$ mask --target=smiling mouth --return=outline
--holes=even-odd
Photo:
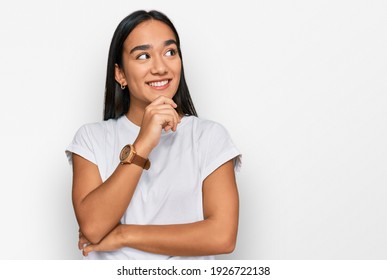
[[[162,89],[168,86],[171,80],[170,79],[167,79],[165,80],[150,82],[146,83],[153,88],[160,89]]]

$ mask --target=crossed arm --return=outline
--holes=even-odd
[[[106,181],[102,182],[97,166],[78,155],[73,154],[73,203],[77,219],[80,226],[80,239],[79,246],[85,255],[92,251],[109,251],[118,249],[122,247],[129,247],[152,253],[169,255],[186,256],[212,255],[232,252],[235,246],[238,226],[238,194],[235,179],[233,164],[231,160],[223,164],[206,178],[203,183],[203,202],[204,220],[194,223],[170,225],[125,225],[119,224],[120,219],[126,210],[143,170],[135,165],[119,165],[111,176]],[[91,243],[83,249],[83,244]]]

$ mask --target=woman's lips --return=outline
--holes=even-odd
[[[171,79],[166,79],[164,80],[148,82],[147,83],[149,86],[155,89],[158,89],[159,90],[167,88],[169,86]]]

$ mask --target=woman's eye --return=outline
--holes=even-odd
[[[174,56],[176,54],[176,50],[172,49],[171,49],[167,51],[165,55],[168,56]]]
[[[145,60],[149,58],[150,56],[148,54],[144,53],[145,54],[141,54],[138,56],[137,57],[138,60]]]

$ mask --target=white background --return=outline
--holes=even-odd
[[[189,1],[38,1],[1,1],[0,12],[1,159],[0,218],[0,259],[78,259],[82,256],[76,248],[78,230],[71,204],[71,170],[63,153],[76,131],[82,124],[101,120],[107,55],[112,34],[123,17],[138,9],[155,9],[163,11],[171,18],[180,34],[187,81],[194,101],[200,116],[220,122],[227,128],[243,154],[243,167],[238,179],[241,206],[240,223],[237,248],[233,254],[220,257],[228,259],[387,259],[387,78],[387,5],[385,1]]]

